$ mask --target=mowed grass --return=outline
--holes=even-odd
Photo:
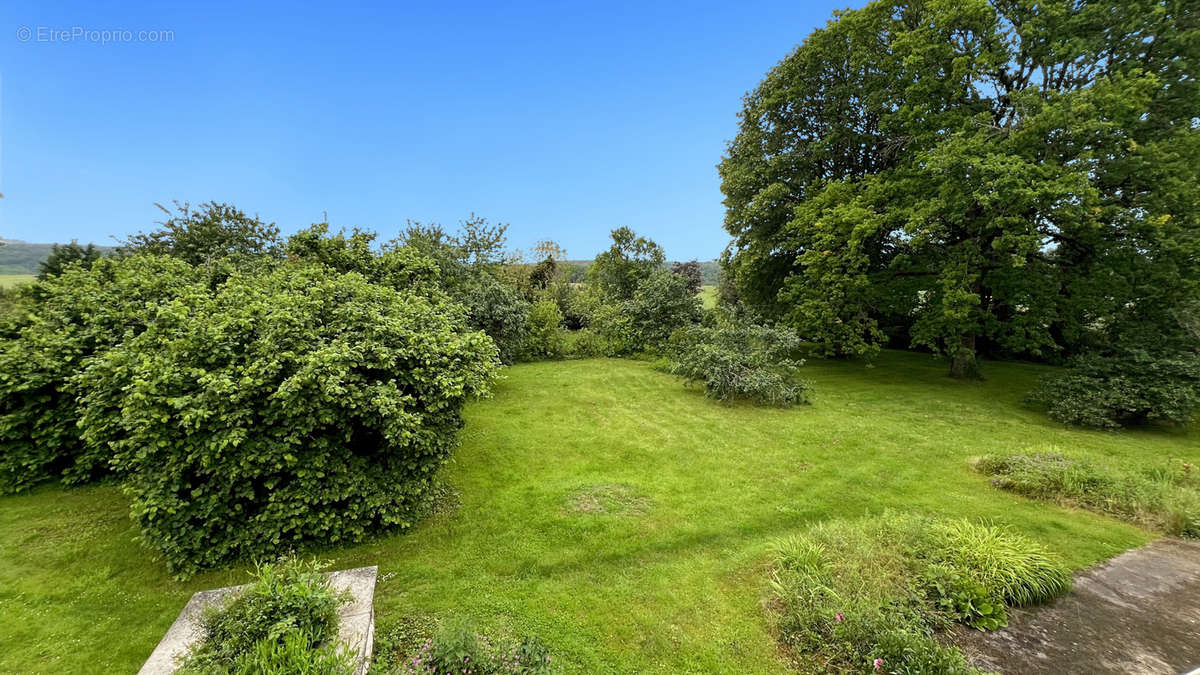
[[[716,307],[718,296],[718,287],[714,285],[702,285],[698,295],[702,304],[705,309],[712,309]]]
[[[9,288],[20,284],[33,282],[36,278],[36,276],[31,274],[0,274],[0,288]]]
[[[526,364],[507,369],[492,398],[470,405],[462,445],[445,476],[460,492],[461,506],[406,533],[381,537],[358,547],[322,552],[338,568],[377,564],[381,575],[375,597],[380,628],[404,615],[467,616],[489,634],[537,634],[568,671],[586,673],[777,673],[786,669],[762,611],[771,543],[824,520],[880,513],[885,509],[981,519],[1005,525],[1042,543],[1077,569],[1153,539],[1154,534],[1097,514],[1036,502],[994,488],[967,463],[971,457],[1049,443],[1123,461],[1181,459],[1200,462],[1200,435],[1183,431],[1096,432],[1066,429],[1019,404],[1042,368],[1016,364],[985,363],[986,383],[961,383],[945,378],[946,362],[915,354],[885,353],[871,369],[857,362],[814,361],[805,367],[817,390],[814,405],[785,410],[721,405],[640,361],[596,360]],[[150,553],[136,545],[119,489],[108,486],[70,490],[49,486],[29,495],[0,499],[0,672],[133,672],[151,651],[192,591],[248,579],[245,568],[208,574],[183,582],[171,581]]]

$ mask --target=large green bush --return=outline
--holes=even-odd
[[[497,366],[495,346],[486,335],[466,329],[458,306],[441,299],[370,283],[359,274],[336,275],[323,265],[289,264],[268,274],[234,275],[213,295],[194,294],[163,305],[148,330],[119,344],[85,374],[82,425],[88,438],[111,447],[114,465],[126,475],[133,516],[146,543],[160,552],[173,572],[184,574],[242,558],[261,557],[315,542],[334,544],[358,541],[375,530],[410,526],[425,509],[433,488],[433,476],[454,447],[462,403],[485,390]]]
[[[82,482],[108,471],[107,449],[87,446],[79,440],[77,398],[81,393],[79,378],[107,349],[139,334],[154,320],[160,304],[188,290],[203,289],[200,274],[186,263],[167,257],[136,256],[120,260],[99,259],[90,270],[76,265],[42,281],[6,319],[5,340],[0,341],[0,492],[21,490],[46,479],[61,475],[67,483]],[[118,401],[122,394],[118,389],[109,393]]]
[[[1067,424],[1111,429],[1146,422],[1189,424],[1200,407],[1200,356],[1187,352],[1158,354],[1142,350],[1130,350],[1114,355],[1089,354],[1077,359],[1064,374],[1043,378],[1036,390],[1028,397],[1030,402],[1044,406],[1052,418]]]
[[[745,324],[738,325],[723,323],[715,326],[692,326],[678,331],[671,339],[667,369],[672,373],[684,377],[689,383],[698,382],[703,384],[706,396],[723,401],[747,399],[766,405],[790,405],[807,403],[811,386],[799,376],[803,361],[793,356],[802,343],[795,333],[787,329]]]

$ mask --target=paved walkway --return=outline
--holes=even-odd
[[[985,670],[1009,674],[1044,673],[1064,674],[1135,673],[1186,673],[1200,667],[1200,541],[1161,539],[1143,548],[1132,550],[1077,575],[1072,592],[1047,606],[1010,611],[1008,628],[992,632],[962,631],[955,639],[974,663]]]

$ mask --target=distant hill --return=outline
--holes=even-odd
[[[37,274],[39,270],[39,264],[47,258],[51,252],[53,244],[31,243],[18,240],[9,240],[5,239],[0,247],[0,274]],[[113,246],[98,246],[99,249],[106,252],[112,250]]]

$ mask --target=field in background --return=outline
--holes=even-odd
[[[1200,438],[1195,431],[1092,432],[1065,428],[1019,404],[1042,367],[984,362],[986,382],[958,382],[945,377],[946,363],[918,354],[885,352],[874,367],[851,361],[810,361],[805,369],[816,388],[814,405],[786,410],[717,404],[642,361],[594,360],[523,364],[507,369],[492,398],[469,405],[461,446],[445,476],[460,492],[458,509],[427,520],[411,532],[319,554],[338,568],[379,564],[376,616],[381,630],[404,615],[469,616],[486,633],[538,635],[570,672],[667,673],[692,672],[780,673],[784,668],[760,606],[766,592],[765,566],[772,542],[821,520],[877,514],[885,508],[985,519],[1037,539],[1077,568],[1098,562],[1154,537],[1150,532],[1092,513],[1036,502],[994,488],[967,464],[971,457],[1049,444],[1122,461],[1200,460]],[[30,495],[0,498],[0,672],[134,672],[194,591],[246,580],[245,569],[206,574],[183,583],[170,580],[149,552],[135,543],[126,500],[116,485],[67,490],[49,485]]]
[[[699,295],[705,309],[712,309],[716,307],[717,301],[717,286],[713,285],[705,285],[701,287]]]
[[[0,288],[8,288],[23,283],[33,282],[37,276],[30,274],[0,274]]]

